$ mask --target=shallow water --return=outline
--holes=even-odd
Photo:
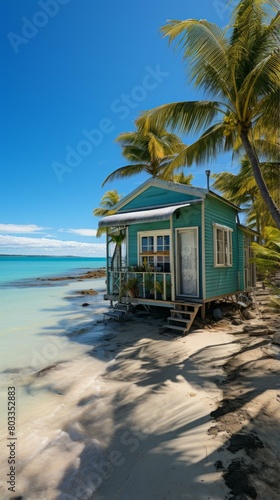
[[[0,287],[1,316],[0,345],[0,447],[1,451],[0,466],[0,499],[8,499],[23,492],[28,500],[40,498],[44,499],[57,498],[46,492],[46,486],[42,487],[42,492],[38,495],[41,472],[46,470],[44,481],[54,486],[65,468],[74,459],[82,445],[82,430],[75,427],[75,423],[83,409],[79,402],[88,397],[97,397],[101,390],[98,376],[105,368],[110,360],[90,355],[93,348],[101,339],[104,334],[103,315],[109,304],[103,300],[105,285],[104,279],[77,282],[61,282],[52,286],[8,287]],[[8,455],[7,402],[7,389],[13,385],[16,389],[17,480],[16,493],[10,493],[7,488]],[[98,295],[77,296],[74,292],[91,288],[97,291]],[[76,439],[69,435],[69,426],[76,431]],[[81,307],[84,302],[90,304],[86,307]],[[59,464],[53,461],[59,458]],[[97,457],[101,453],[97,450]]]

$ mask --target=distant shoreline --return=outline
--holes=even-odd
[[[62,281],[73,280],[77,281],[81,281],[89,279],[98,279],[106,277],[106,268],[104,267],[102,268],[90,271],[85,272],[87,273],[78,274],[74,276],[64,276],[52,277],[40,278],[36,278],[37,281],[55,281],[53,282]]]

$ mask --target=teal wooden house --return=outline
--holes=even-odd
[[[115,214],[102,218],[98,226],[107,228],[107,290],[105,298],[114,301],[121,300],[138,304],[167,306],[171,309],[170,327],[187,331],[199,308],[204,317],[206,304],[221,298],[243,292],[255,285],[255,267],[250,262],[251,253],[250,245],[256,233],[240,224],[238,216],[239,208],[210,190],[154,179],[150,179],[115,205]]]

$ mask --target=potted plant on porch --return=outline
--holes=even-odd
[[[139,296],[139,281],[137,277],[135,276],[136,277],[132,277],[128,278],[127,283],[126,281],[125,287],[127,291],[127,293],[130,297],[134,298]]]
[[[166,299],[164,296],[164,282],[162,281],[158,281],[157,280],[155,289],[156,291],[156,298],[159,300],[171,300],[171,285],[170,281],[166,281]]]
[[[164,282],[162,281],[157,281],[156,284],[155,288],[156,294],[156,298],[159,300],[163,300],[164,292]]]
[[[155,285],[154,274],[150,272],[146,272],[144,276],[144,283],[145,293],[145,297],[149,299],[153,299],[154,298],[155,290]]]

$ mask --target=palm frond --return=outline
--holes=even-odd
[[[192,174],[185,175],[183,171],[178,174],[174,174],[171,178],[170,176],[170,181],[173,182],[182,184],[187,185],[191,185],[191,183],[194,177]]]
[[[148,150],[151,160],[154,161],[154,159],[161,159],[165,156],[164,149],[162,142],[152,133],[150,132],[147,136],[148,142],[147,147],[148,145]]]
[[[94,209],[94,215],[99,215],[103,216],[103,213],[96,213],[104,210],[106,211],[111,210],[120,200],[122,195],[121,195],[116,191],[118,190],[110,190],[105,193],[102,197],[100,203],[100,207]]]
[[[226,137],[224,134],[224,124],[220,123],[212,126],[196,141],[182,150],[173,160],[165,172],[165,176],[168,177],[173,171],[182,166],[190,166],[194,163],[198,165],[204,164],[215,159],[219,153],[231,150],[235,140],[235,131],[232,131],[230,135]]]
[[[174,130],[175,129],[182,133],[192,133],[196,134],[203,129],[211,125],[214,119],[221,113],[225,114],[225,110],[230,107],[217,101],[188,101],[186,102],[177,102],[160,106],[152,110],[143,112],[136,121],[136,124],[140,127],[147,127],[147,124],[151,126],[157,126],[161,127],[163,125],[167,126]]]
[[[255,105],[259,96],[263,96],[270,95],[278,89],[279,91],[279,54],[273,52],[257,64],[255,66],[250,73],[246,75],[243,81],[239,92],[238,97],[243,106],[243,120],[244,122],[252,119],[256,112],[254,108]]]
[[[169,38],[170,43],[177,39],[176,48],[183,50],[183,58],[187,60],[187,68],[192,80],[197,87],[202,87],[208,91],[217,95],[217,91],[224,96],[229,97],[231,93],[228,75],[227,40],[225,35],[225,31],[215,24],[211,23],[206,20],[187,19],[183,21],[172,20],[165,26],[161,28],[162,33]],[[207,67],[207,71],[204,70],[206,61]]]
[[[255,134],[256,130],[254,130],[254,135],[253,133],[252,141],[254,145],[254,147],[260,159],[266,158],[270,158],[272,163],[273,163],[279,159],[280,155],[280,143],[274,140],[274,138],[268,137],[255,137]]]
[[[118,178],[130,177],[136,174],[140,173],[147,168],[147,164],[140,163],[138,164],[134,164],[128,165],[121,167],[114,171],[110,174],[107,177],[104,181],[102,185],[103,187],[108,181],[112,181]]]
[[[109,210],[104,208],[102,208],[98,207],[100,208],[95,208],[93,211],[93,215],[100,217],[102,217],[108,215],[113,215],[114,213],[114,211],[113,210]]]
[[[279,84],[276,88],[258,102],[255,107],[255,114],[258,115],[254,129],[255,129],[255,135],[258,137],[265,136],[266,140],[270,140],[271,141],[274,137],[274,142],[279,144],[279,130],[280,122],[279,118],[280,114],[280,89]]]

